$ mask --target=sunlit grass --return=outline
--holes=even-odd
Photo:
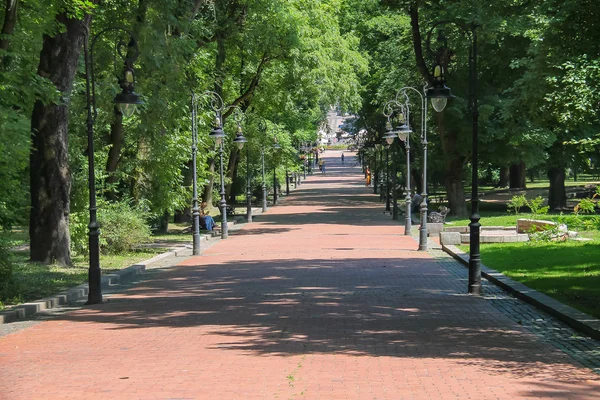
[[[481,252],[482,262],[487,266],[502,273],[507,276],[528,286],[588,314],[600,318],[600,234],[598,231],[584,232],[581,236],[594,238],[588,242],[572,241],[567,242],[486,244],[481,246]],[[459,246],[464,251],[468,252],[468,246]]]
[[[14,251],[13,255],[14,267],[12,281],[3,288],[0,300],[0,309],[4,305],[14,305],[34,300],[55,294],[62,291],[87,282],[88,276],[88,261],[84,256],[73,257],[74,267],[64,267],[57,265],[47,265],[28,261],[28,251]],[[101,255],[100,264],[104,273],[122,269],[139,262],[151,258],[162,251],[159,249],[146,249],[118,255]]]

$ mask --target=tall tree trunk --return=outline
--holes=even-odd
[[[119,108],[116,105],[113,109],[113,120],[111,123],[111,131],[108,138],[110,148],[107,159],[106,168],[107,178],[106,182],[109,189],[107,193],[107,197],[112,200],[118,199],[118,192],[115,186],[118,182],[118,175],[116,174],[121,158],[121,153],[124,146],[123,121],[123,116]],[[139,0],[136,18],[132,32],[136,40],[143,26],[148,8],[147,0]],[[135,49],[129,47],[127,57],[131,56],[131,52]]]
[[[510,189],[522,189],[526,188],[526,164],[522,161],[518,162],[510,164]]]
[[[217,53],[215,61],[215,91],[219,96],[223,97],[223,85],[224,73],[223,69],[226,58],[225,35],[220,33],[217,39]],[[202,198],[210,207],[212,204],[213,198],[214,176],[216,160],[216,156],[209,160],[208,170],[209,168],[209,177],[208,182],[204,188]],[[222,123],[224,126],[224,117]]]
[[[555,211],[559,211],[565,209],[567,206],[567,201],[565,185],[565,167],[550,167],[547,174],[550,182],[549,194],[548,201],[548,205],[550,206],[550,210]]]
[[[31,260],[46,263],[56,262],[62,265],[71,265],[69,221],[71,180],[68,162],[68,135],[69,109],[67,101],[57,104],[45,104],[39,100],[34,105],[31,124],[32,136],[32,150],[30,156],[30,180],[31,202],[29,234]],[[66,27],[65,31],[53,37],[44,34],[38,70],[38,75],[49,79],[62,94],[63,99],[69,98],[73,83],[83,42],[85,30],[92,18],[88,14],[82,21],[68,18],[66,12],[56,15],[56,21]]]
[[[437,120],[444,157],[444,164],[445,168],[444,175],[444,183],[447,193],[447,198],[449,203],[450,215],[460,216],[462,217],[467,216],[467,208],[465,200],[465,191],[463,181],[464,160],[457,151],[457,133],[454,131],[450,132],[445,129],[445,118],[444,113],[436,113]]]
[[[445,119],[443,111],[442,113],[436,113],[437,124],[442,145],[445,171],[444,179],[449,205],[451,215],[460,216],[467,216],[467,209],[465,200],[463,180],[464,158],[457,149],[457,139],[458,133],[454,131],[446,131],[444,125]],[[409,12],[411,20],[411,29],[415,56],[417,67],[423,78],[431,85],[433,78],[428,68],[423,55],[422,39],[420,31],[419,20],[419,2],[413,2],[410,7]]]
[[[9,37],[13,35],[14,31],[17,21],[18,0],[6,0],[4,20],[0,34],[0,50],[6,51],[9,47],[10,41]],[[10,59],[9,55],[5,55],[2,60],[2,64],[3,68],[7,68],[10,63]]]
[[[548,150],[549,157],[548,162],[547,176],[548,176],[550,185],[549,189],[548,204],[551,211],[559,211],[567,207],[567,201],[565,185],[566,171],[566,161],[565,149],[562,143],[562,139],[554,143]]]
[[[510,182],[510,171],[509,167],[505,166],[504,166],[500,168],[500,179],[498,185],[498,187],[503,188],[508,187]]]

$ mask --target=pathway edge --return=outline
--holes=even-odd
[[[481,264],[482,274],[483,277],[517,297],[539,308],[562,321],[571,327],[597,340],[600,340],[600,320],[593,317],[526,286],[521,283],[515,281],[499,272]],[[468,267],[468,263],[469,255],[453,245],[442,245],[442,249],[466,267]]]

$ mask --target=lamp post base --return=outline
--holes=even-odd
[[[199,233],[194,233],[193,236],[193,255],[200,255],[201,253],[200,248],[200,244],[201,238]]]

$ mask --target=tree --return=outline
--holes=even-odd
[[[69,223],[71,181],[68,160],[68,134],[69,120],[68,116],[69,106],[68,99],[72,88],[85,33],[91,20],[91,14],[84,14],[84,9],[80,3],[79,7],[61,10],[56,16],[56,23],[64,27],[64,31],[53,35],[44,35],[38,70],[38,75],[50,80],[62,94],[60,103],[44,104],[41,99],[35,102],[31,120],[32,148],[30,159],[30,173],[31,205],[29,230],[31,260],[47,263],[54,262],[64,265],[71,265]],[[87,8],[91,3],[82,5]]]

